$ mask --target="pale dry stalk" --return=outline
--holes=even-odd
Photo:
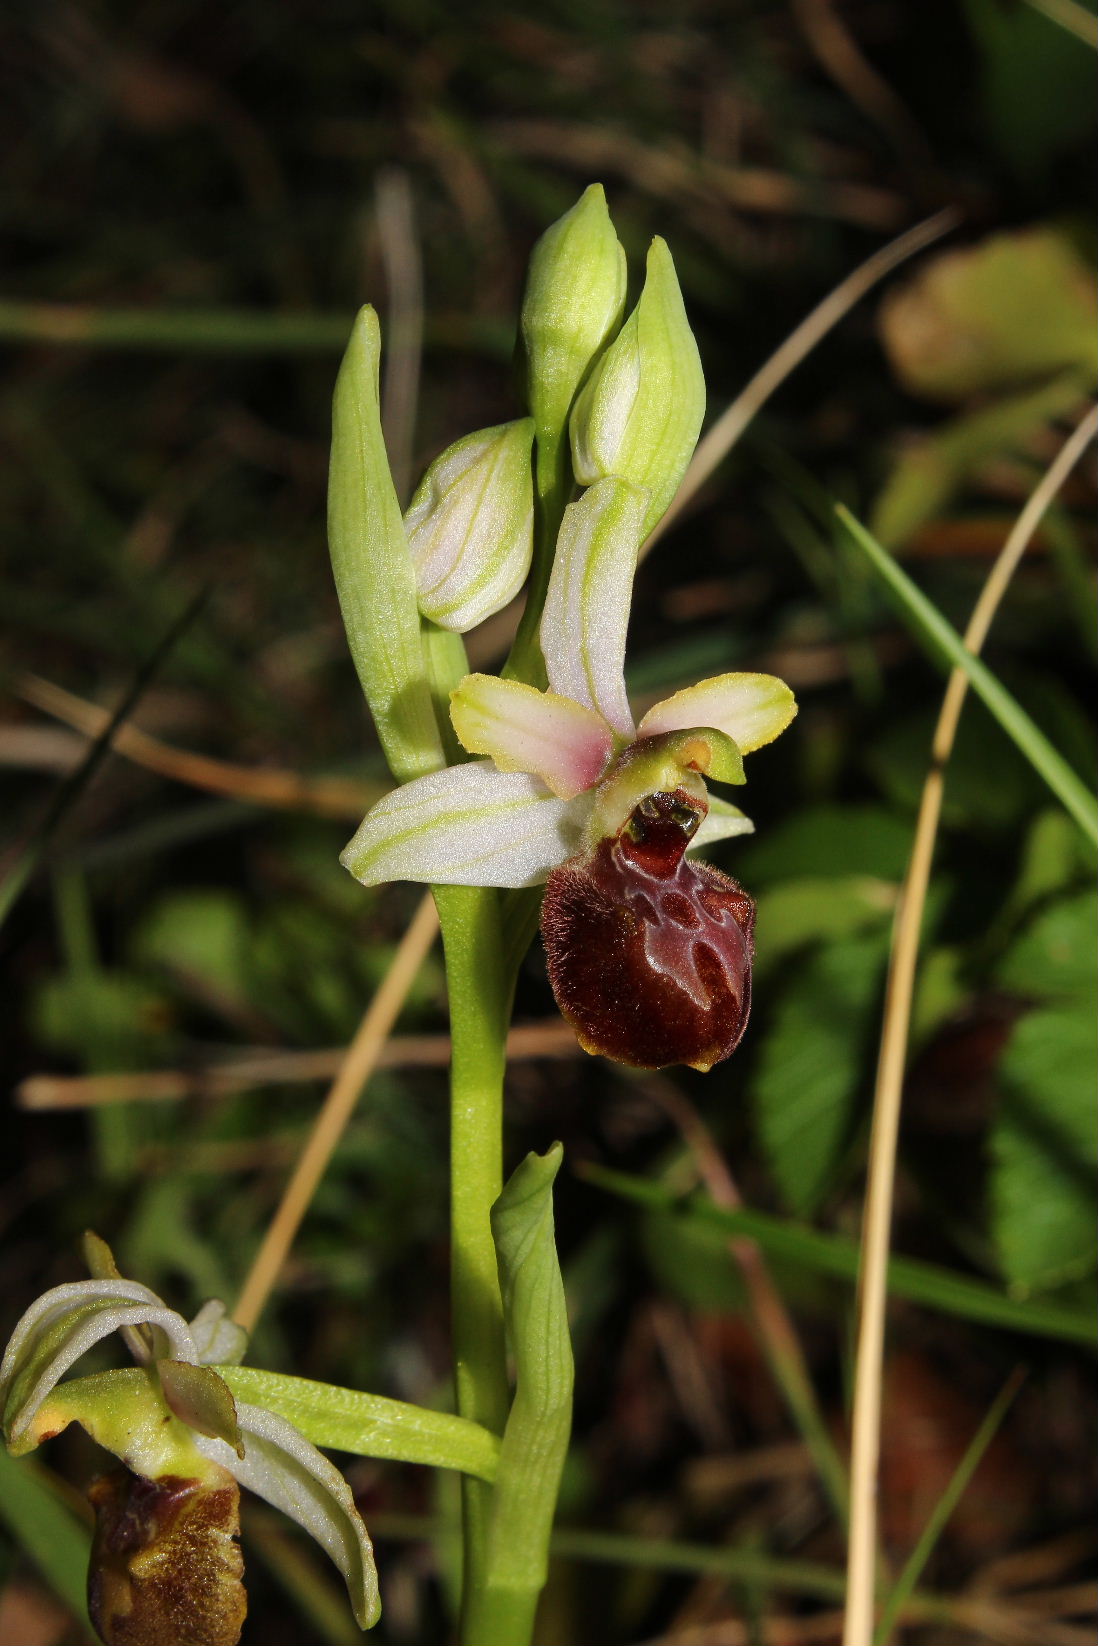
[[[877,1525],[877,1491],[887,1276],[899,1119],[921,929],[947,767],[969,681],[963,672],[955,669],[949,679],[932,744],[931,763],[922,793],[911,856],[894,924],[875,1092],[863,1229],[851,1453],[851,1525],[848,1555],[847,1612],[842,1646],[872,1646],[874,1628]],[[1024,507],[984,585],[963,638],[972,653],[981,651],[995,613],[1022,556],[1050,503],[1098,430],[1098,407],[1093,407],[1071,435]]]
[[[397,949],[391,965],[364,1016],[323,1105],[250,1270],[232,1315],[251,1332],[281,1271],[293,1241],[319,1183],[408,994],[410,988],[438,933],[438,917],[431,894],[425,894]]]

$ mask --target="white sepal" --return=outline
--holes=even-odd
[[[708,796],[709,809],[690,844],[690,850],[711,845],[725,839],[732,838],[754,832],[754,824],[739,808],[710,792]]]
[[[128,1327],[154,1326],[164,1333],[172,1358],[194,1362],[198,1358],[194,1339],[184,1318],[164,1305],[149,1289],[127,1280],[96,1279],[55,1287],[36,1299],[17,1325],[0,1367],[0,1393],[4,1431],[10,1443],[17,1440],[30,1425],[39,1406],[72,1365],[102,1338]]]
[[[521,772],[499,772],[491,761],[475,761],[429,774],[394,791],[370,811],[339,860],[366,885],[401,879],[438,884],[490,885],[512,888],[540,884],[554,867],[578,850],[582,822],[590,803],[582,796],[570,803],[554,797],[537,778]]]
[[[634,574],[642,537],[647,494],[614,477],[599,481],[564,512],[540,628],[540,640],[551,690],[596,711],[624,739],[633,737],[633,723],[624,683],[624,659]]]

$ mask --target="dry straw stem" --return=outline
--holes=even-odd
[[[202,790],[254,804],[356,821],[384,792],[383,786],[373,787],[349,780],[305,778],[292,771],[246,767],[173,747],[127,723],[119,726],[110,740],[113,751],[151,772]],[[110,712],[35,674],[26,674],[14,688],[18,697],[92,738],[99,737],[112,718]]]
[[[960,221],[959,214],[952,206],[913,226],[870,256],[826,296],[795,329],[752,378],[700,441],[674,500],[644,545],[641,553],[648,553],[686,504],[722,462],[762,406],[820,342],[870,290],[897,267],[951,231]]]
[[[364,1016],[320,1112],[247,1277],[233,1314],[235,1319],[251,1332],[275,1283],[320,1180],[352,1114],[362,1090],[376,1066],[382,1048],[394,1024],[410,988],[438,933],[438,918],[430,893],[424,896],[394,956],[393,962]]]
[[[1077,0],[1028,0],[1029,5],[1093,48],[1098,49],[1098,17]]]
[[[932,158],[927,140],[892,87],[872,66],[830,0],[793,0],[793,11],[807,42],[826,71],[857,107],[893,141],[899,151],[909,159],[923,163]]]
[[[116,1072],[85,1076],[30,1075],[15,1088],[16,1106],[30,1111],[91,1108],[115,1102],[166,1102],[190,1099],[222,1099],[257,1087],[332,1080],[347,1057],[347,1047],[298,1051],[265,1049],[187,1068]],[[572,1028],[558,1018],[514,1026],[507,1037],[508,1061],[574,1058],[581,1053]],[[380,1050],[374,1067],[447,1067],[452,1052],[449,1034],[391,1036]]]
[[[847,1617],[842,1646],[871,1646],[874,1627],[877,1524],[876,1501],[887,1275],[899,1117],[921,928],[944,787],[944,777],[968,685],[966,675],[955,669],[949,680],[932,743],[931,762],[922,793],[911,855],[894,925],[875,1092],[863,1231],[851,1457],[851,1528],[848,1555]],[[980,653],[997,608],[1027,546],[1059,488],[1098,431],[1098,405],[1079,424],[1026,503],[982,589],[963,639],[971,652]]]

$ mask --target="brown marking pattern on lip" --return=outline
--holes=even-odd
[[[88,1580],[88,1601],[91,1618],[105,1646],[236,1646],[248,1607],[242,1581],[243,1563],[239,1545],[239,1487],[229,1474],[214,1483],[170,1475],[152,1481],[123,1467],[95,1479],[87,1492],[97,1517]]]

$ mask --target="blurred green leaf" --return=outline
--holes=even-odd
[[[1004,1274],[1018,1293],[1051,1286],[1089,1272],[1098,1260],[1098,1240],[1094,1212],[1098,1150],[1098,1119],[1094,1105],[1095,1077],[1098,1070],[1098,1028],[1092,995],[1075,1005],[1041,1008],[1026,1015],[1016,1026],[998,1067],[1004,1094],[990,1136],[992,1226]]]
[[[197,888],[166,894],[147,912],[133,938],[133,952],[138,962],[199,983],[204,993],[215,992],[243,1002],[247,995],[246,975],[249,928],[248,914],[239,896],[232,891],[213,888]]]
[[[1091,890],[1058,900],[1039,914],[1014,941],[997,969],[997,982],[1021,995],[1044,999],[1080,998],[1092,1001],[1098,982],[1098,967],[1094,951],[1094,940],[1098,925],[1098,897]]]
[[[1017,879],[1010,892],[1008,916],[1015,917],[1049,895],[1063,890],[1073,881],[1077,882],[1089,874],[1089,865],[1085,859],[1078,833],[1071,820],[1063,811],[1049,809],[1035,818],[1026,840]]]
[[[50,1050],[75,1058],[93,1067],[104,1069],[134,1067],[162,1055],[165,1036],[172,1020],[163,994],[139,976],[115,971],[66,973],[46,980],[31,1005],[35,1032]]]
[[[981,834],[1014,826],[1043,794],[1039,779],[1003,731],[976,706],[961,719],[946,779],[942,816],[948,827],[971,829]],[[865,753],[865,765],[890,800],[915,811],[924,785],[937,711],[929,706],[910,714],[897,714],[879,732]]]
[[[931,434],[917,438],[902,449],[876,499],[870,518],[872,533],[891,548],[905,545],[923,525],[942,514],[959,490],[993,459],[1026,451],[1040,432],[1084,403],[1092,381],[1089,374],[1078,370],[1064,373],[1037,388],[1019,392],[946,423]]]
[[[1069,371],[1079,372],[1083,391],[1098,373],[1098,278],[1065,235],[1056,229],[1042,227],[990,237],[968,248],[945,251],[927,260],[915,276],[892,292],[881,305],[879,328],[891,365],[908,392],[946,401],[962,401],[974,396],[1013,389]]]
[[[751,1093],[755,1129],[784,1203],[800,1215],[811,1215],[826,1195],[849,1134],[873,1043],[886,949],[883,937],[836,942],[810,957],[798,971],[795,988],[778,1003],[761,1051]]]
[[[33,1561],[56,1594],[83,1625],[90,1638],[85,1596],[86,1574],[91,1544],[90,1527],[81,1524],[47,1485],[47,1472],[29,1458],[15,1459],[0,1444],[0,1514],[15,1541]]]
[[[964,0],[968,23],[983,56],[983,111],[986,124],[1000,152],[1026,181],[1044,173],[1061,150],[1093,129],[1096,116],[1093,88],[1094,55],[1085,43],[1034,8],[1026,5],[1004,5],[995,0]]]
[[[804,877],[851,876],[898,883],[905,871],[912,844],[912,826],[910,821],[880,806],[861,804],[830,804],[799,807],[786,819],[758,836],[736,843],[736,875],[752,887]]]
[[[760,977],[797,951],[818,942],[833,943],[889,922],[895,909],[899,888],[897,883],[859,874],[829,878],[794,878],[762,892],[757,900],[755,976]]]

